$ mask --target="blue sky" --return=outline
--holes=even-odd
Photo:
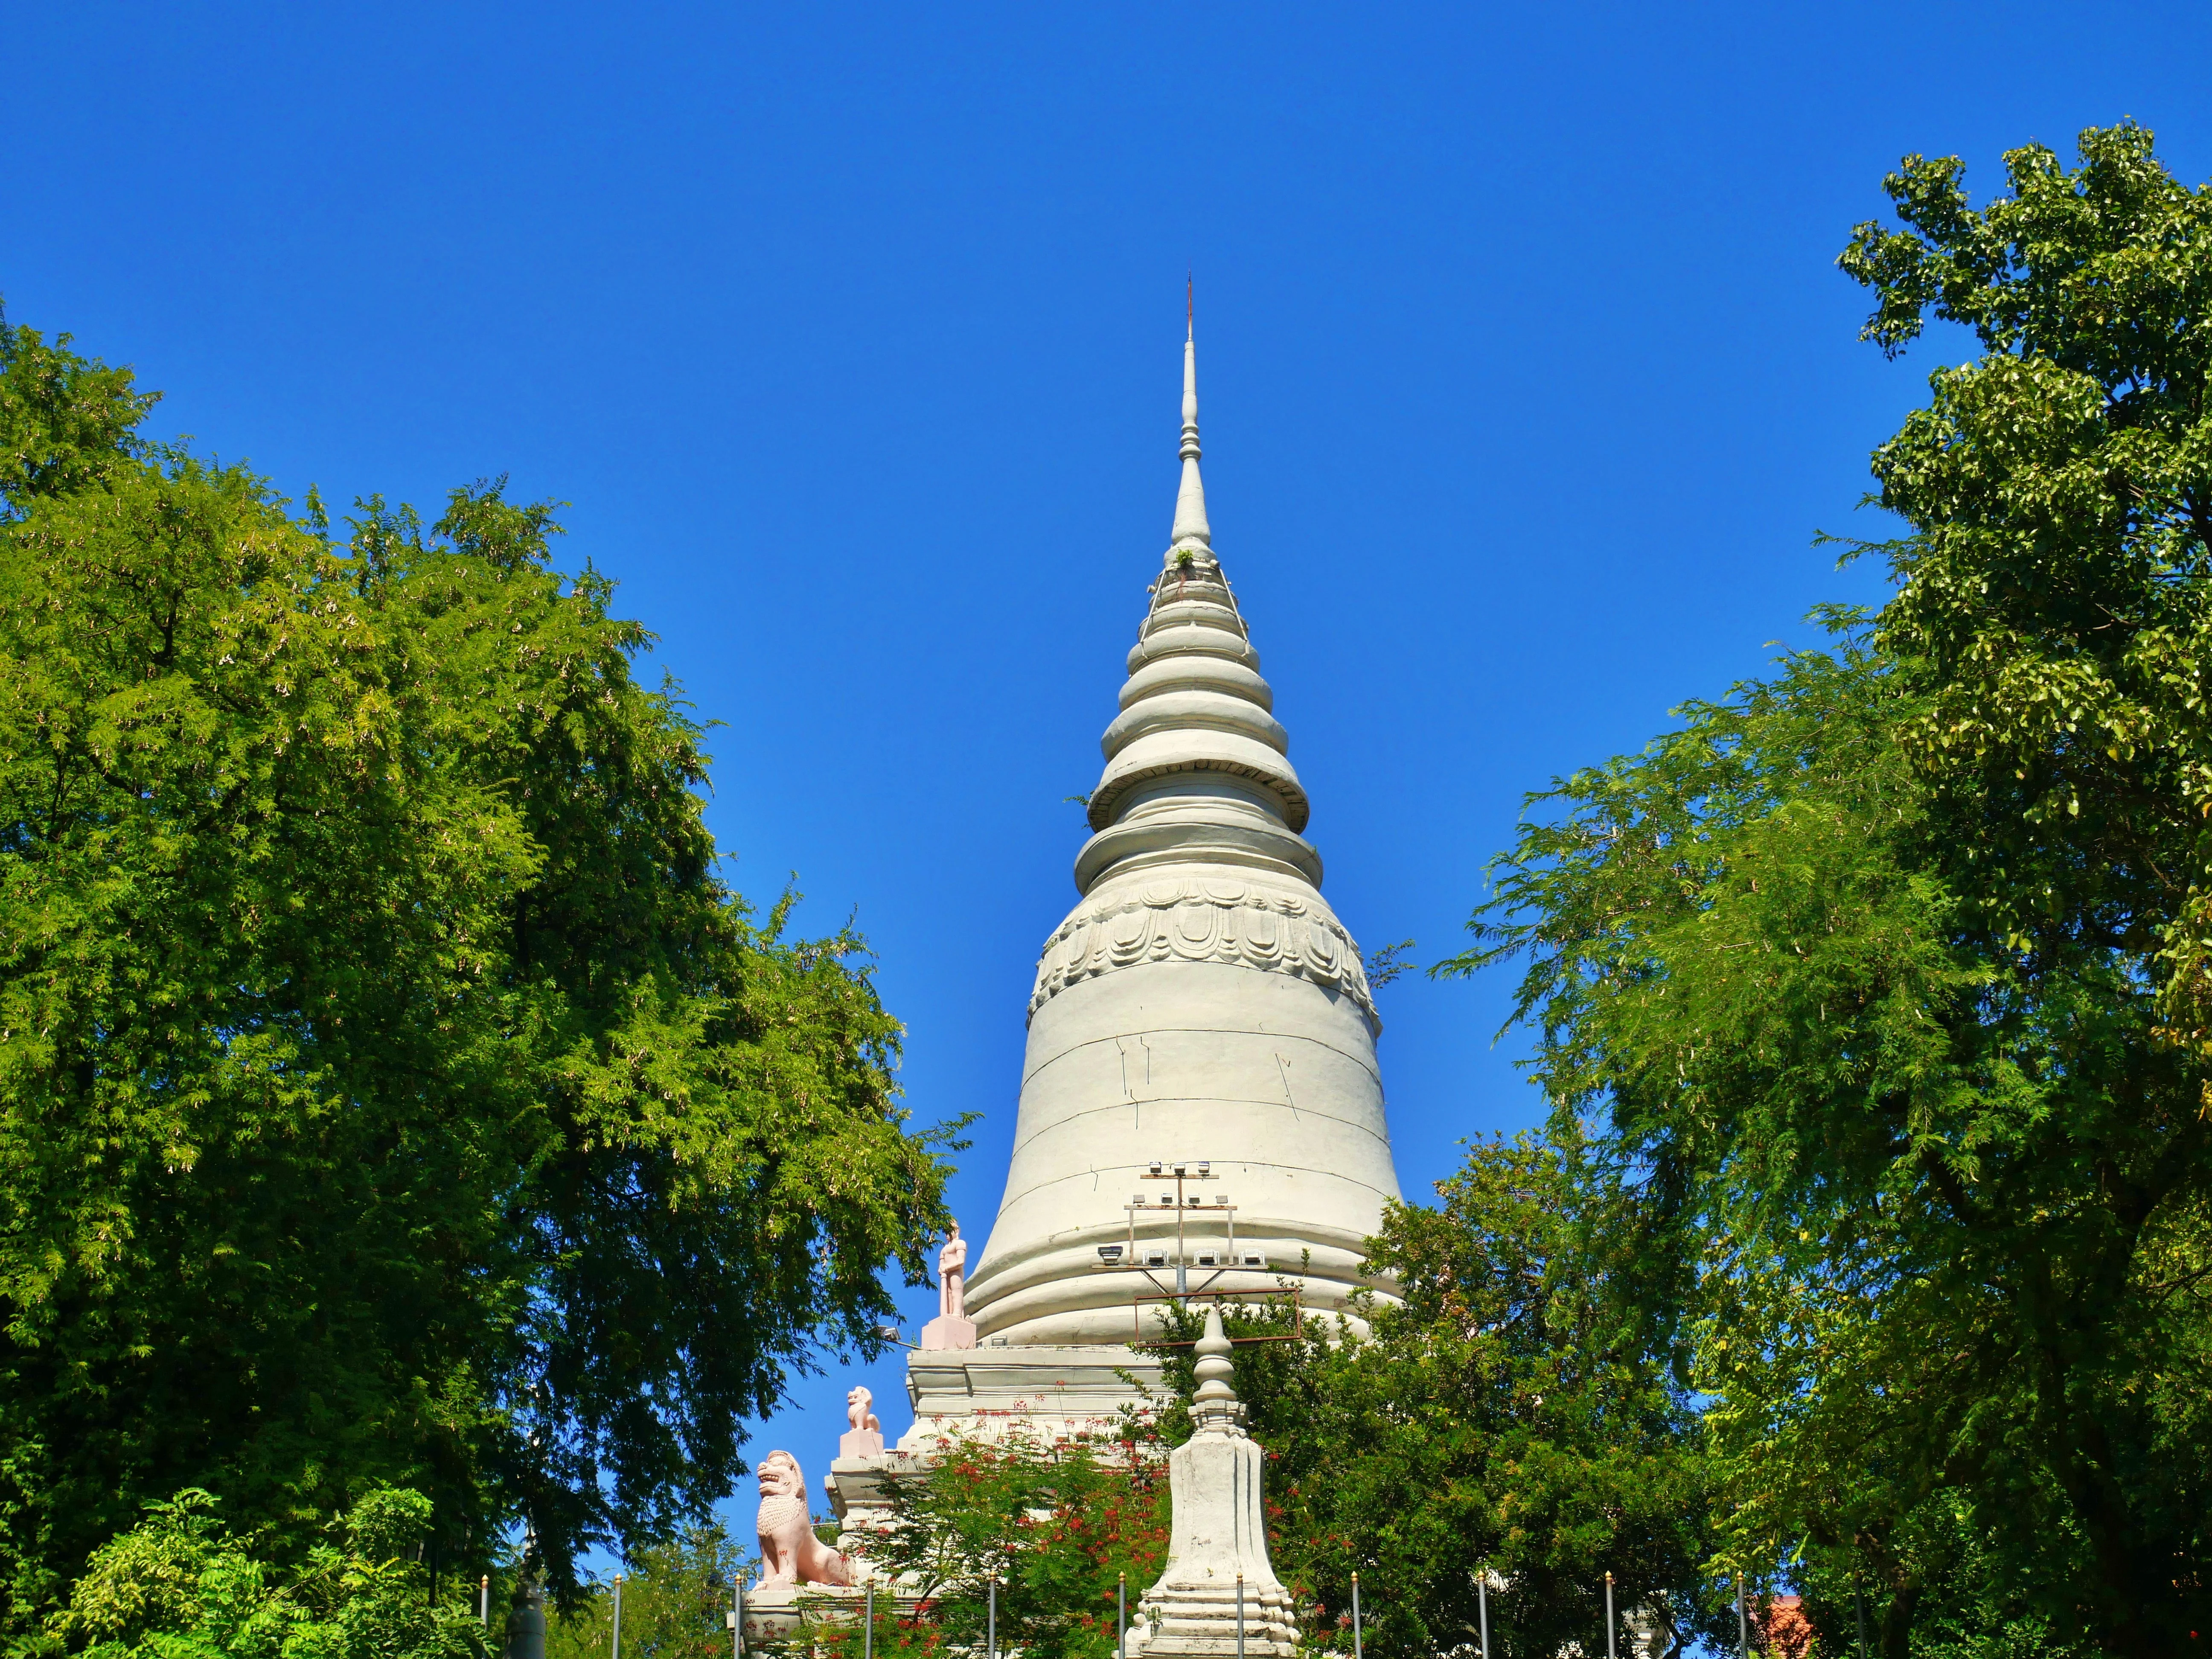
[[[1069,905],[1085,791],[1173,507],[1184,271],[1196,270],[1208,507],[1311,796],[1330,901],[1364,945],[1415,938],[1422,962],[1449,951],[1528,790],[1663,730],[1670,708],[1755,673],[1819,600],[1877,600],[1881,576],[1810,547],[1815,530],[1868,531],[1865,459],[1960,343],[1937,338],[1894,365],[1855,338],[1867,305],[1832,261],[1902,153],[1962,154],[1984,195],[2005,148],[2135,115],[2191,183],[2212,173],[2211,15],[2197,6],[1452,7],[170,6],[82,3],[10,13],[0,282],[13,321],[61,330],[169,393],[157,425],[338,503],[374,491],[426,504],[480,475],[568,503],[563,560],[605,570],[714,734],[714,827],[745,891],[768,901],[795,870],[817,929],[856,913],[908,1036],[903,1083],[917,1117],[982,1113],[953,1196],[969,1232],[987,1234],[1000,1195],[1036,949]],[[1383,1056],[1400,1172],[1411,1195],[1455,1165],[1460,1139],[1531,1124],[1538,1106],[1494,1034],[1510,987],[1401,981],[1382,993]],[[907,1423],[896,1359],[809,1380],[755,1444],[796,1450],[818,1493],[851,1381],[870,1381],[894,1433]]]

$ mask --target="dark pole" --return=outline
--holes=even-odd
[[[611,1659],[619,1659],[622,1611],[622,1590],[624,1576],[617,1573],[613,1579],[612,1626],[611,1638]]]
[[[1739,1617],[1739,1649],[1740,1659],[1748,1659],[1747,1616],[1746,1607],[1743,1577],[1740,1571],[1736,1576],[1736,1608]]]
[[[732,1618],[732,1627],[733,1634],[732,1659],[743,1659],[744,1649],[743,1618],[744,1614],[743,1572],[741,1569],[732,1574],[733,1598]]]
[[[1866,1639],[1863,1592],[1862,1588],[1855,1584],[1855,1603],[1856,1626],[1856,1642],[1858,1659],[1865,1659]]]
[[[1486,1595],[1489,1571],[1486,1562],[1478,1580],[1480,1640],[1480,1659],[1490,1659]]]

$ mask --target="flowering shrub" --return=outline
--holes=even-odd
[[[889,1486],[891,1521],[852,1549],[853,1553],[921,1594],[921,1616],[901,1620],[884,1607],[877,1619],[875,1651],[884,1656],[933,1655],[942,1647],[977,1648],[987,1639],[991,1580],[997,1580],[997,1636],[1001,1650],[1018,1647],[1026,1659],[1103,1659],[1115,1649],[1116,1589],[1126,1577],[1131,1610],[1164,1565],[1170,1523],[1166,1468],[1156,1448],[1133,1432],[1125,1437],[1081,1435],[1051,1443],[1018,1433],[997,1441],[961,1437],[945,1442],[925,1474]],[[810,1638],[829,1655],[860,1654],[864,1632],[853,1623],[823,1626]]]

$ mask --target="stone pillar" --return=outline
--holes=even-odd
[[[532,1577],[526,1577],[518,1587],[507,1622],[503,1659],[546,1659],[547,1626],[542,1586]]]
[[[1145,1659],[1219,1659],[1237,1654],[1238,1592],[1242,1585],[1244,1653],[1248,1659],[1288,1659],[1297,1652],[1297,1639],[1291,1597],[1274,1575],[1267,1554],[1262,1496],[1262,1450],[1242,1426],[1243,1410],[1233,1390],[1231,1351],[1216,1306],[1209,1310],[1205,1334],[1196,1346],[1199,1383],[1192,1409],[1195,1431],[1170,1458],[1172,1518],[1169,1558],[1162,1576],[1141,1598]]]

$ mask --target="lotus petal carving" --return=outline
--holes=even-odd
[[[1211,961],[1293,975],[1351,998],[1378,1032],[1380,1025],[1357,945],[1329,913],[1310,896],[1257,884],[1196,879],[1158,881],[1078,907],[1044,945],[1029,1007],[1030,1016],[1069,984],[1149,961]]]

